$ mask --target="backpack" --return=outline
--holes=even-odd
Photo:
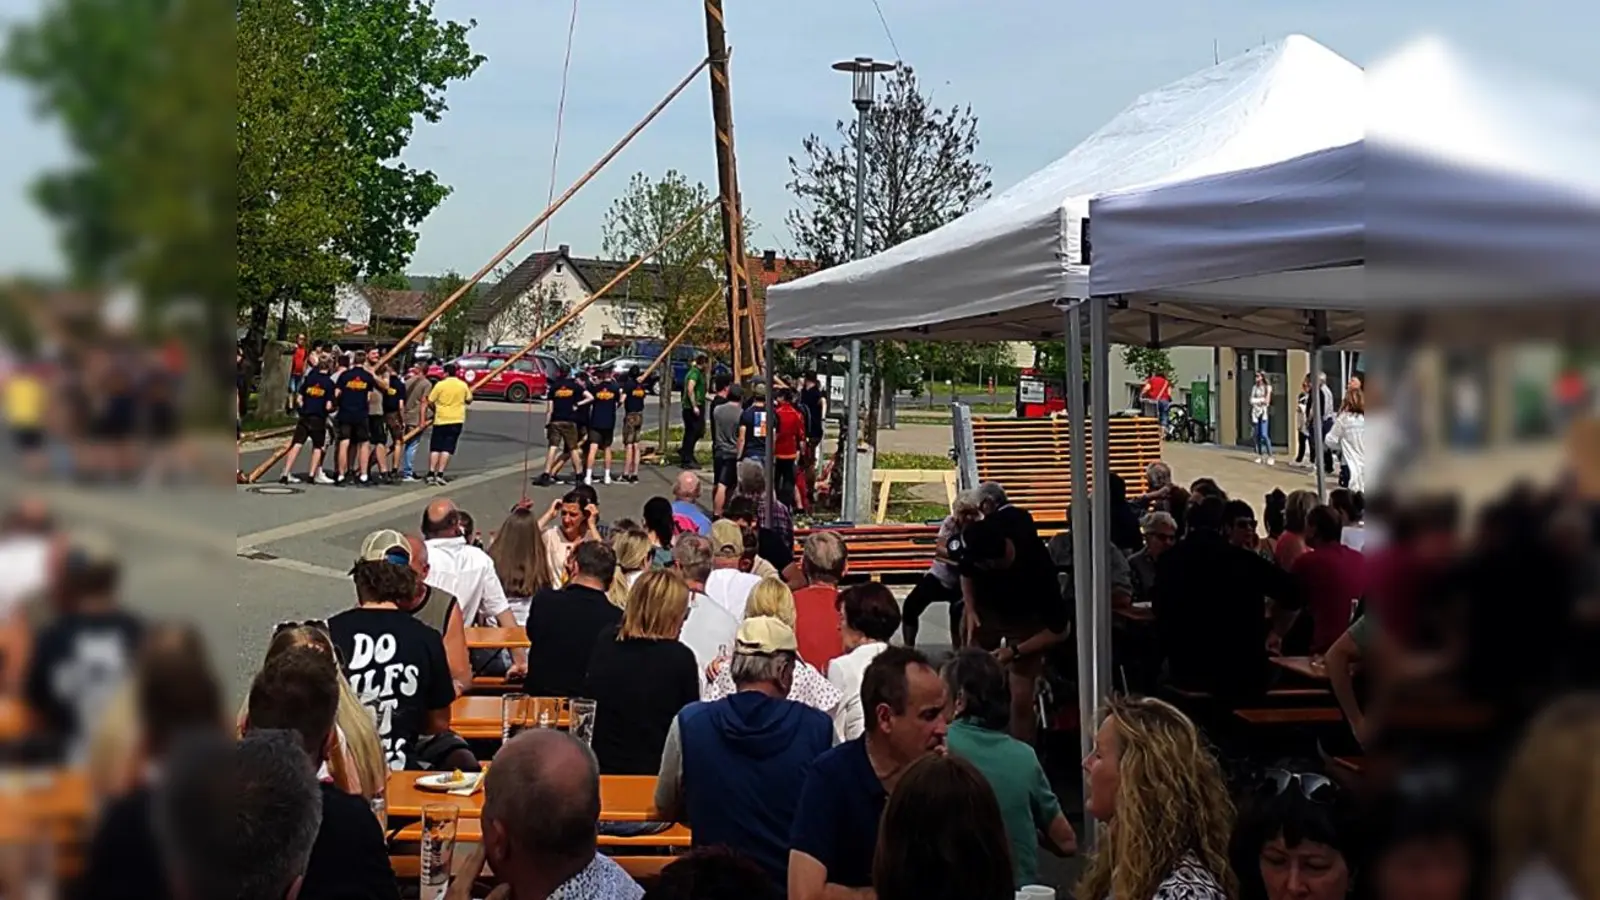
[[[685,515],[680,513],[673,513],[673,531],[674,537],[687,533],[698,533],[698,529],[694,521]]]

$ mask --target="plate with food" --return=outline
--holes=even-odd
[[[470,792],[476,788],[481,780],[482,773],[465,773],[459,770],[421,775],[414,784],[421,790],[439,792]]]

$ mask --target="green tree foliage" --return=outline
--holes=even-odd
[[[937,108],[931,95],[923,93],[911,68],[902,66],[886,79],[884,94],[869,112],[864,147],[865,162],[863,255],[872,255],[937,228],[967,212],[991,191],[990,166],[976,158],[979,144],[976,117],[968,107]],[[789,157],[791,179],[787,186],[798,205],[785,219],[799,251],[825,268],[852,259],[856,184],[856,120],[837,121],[833,141],[812,133],[802,141],[802,158]],[[948,349],[877,341],[872,365],[896,389],[920,384],[931,360],[948,358]],[[873,391],[866,430],[869,443],[875,440],[879,391]]]
[[[430,330],[429,341],[435,355],[441,358],[454,358],[465,351],[470,332],[470,314],[477,301],[479,293],[478,286],[474,286],[437,320]],[[427,294],[427,308],[432,309],[440,305],[465,283],[466,279],[456,270],[448,270],[433,280]]]
[[[1155,374],[1171,377],[1174,367],[1167,350],[1126,345],[1123,349],[1123,361],[1139,378],[1146,379]]]
[[[714,209],[700,218],[646,262],[659,266],[659,292],[645,286],[656,278],[639,269],[631,278],[636,281],[628,296],[643,303],[640,307],[649,330],[667,339],[675,335],[694,314],[700,302],[717,285],[717,267],[722,255],[722,234]],[[625,192],[612,202],[602,226],[602,251],[612,259],[632,259],[648,252],[714,196],[703,183],[692,183],[678,171],[669,169],[658,182],[642,172],[633,175]],[[727,332],[727,310],[713,309],[700,319],[688,340],[698,343],[713,335],[723,341]]]

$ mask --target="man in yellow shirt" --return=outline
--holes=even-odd
[[[45,441],[45,413],[48,390],[37,368],[30,363],[17,368],[6,380],[4,396],[6,419],[12,431],[25,471],[30,475],[43,475],[46,470],[46,459],[43,452]]]
[[[458,377],[458,367],[453,361],[443,366],[445,377],[432,388],[427,399],[432,425],[429,448],[429,469],[424,480],[431,485],[444,485],[449,483],[444,474],[451,456],[455,451],[466,417],[466,409],[473,399],[470,387]]]

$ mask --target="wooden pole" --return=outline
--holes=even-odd
[[[609,281],[565,313],[550,326],[517,351],[490,368],[482,377],[476,379],[469,388],[474,394],[481,387],[556,334],[594,302],[602,297],[651,257],[658,253],[715,205],[715,201],[711,201],[699,208],[681,223],[648,253],[639,256],[622,269]],[[424,430],[421,425],[404,435],[403,443],[407,443]]]
[[[724,264],[730,334],[731,368],[737,381],[743,382],[758,374],[761,346],[750,313],[750,293],[743,230],[741,202],[734,145],[734,131],[729,62],[731,54],[727,42],[723,0],[704,0],[708,58],[710,62],[709,81],[713,117],[719,193],[723,208]]]
[[[506,258],[583,187],[675,99],[711,62],[709,55],[690,72],[581,177],[489,261],[380,358],[379,367],[388,362],[402,349],[423,333]],[[289,447],[287,443],[249,474],[247,482],[252,484],[287,454]]]

